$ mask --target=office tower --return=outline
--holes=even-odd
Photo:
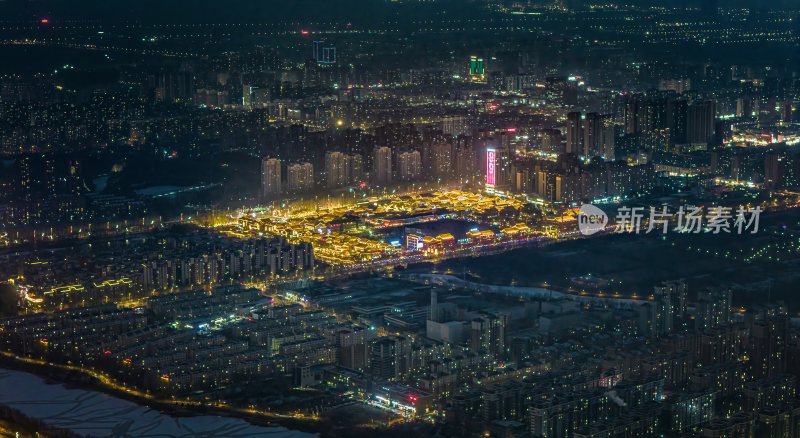
[[[485,150],[485,161],[484,165],[485,171],[485,185],[488,187],[495,187],[502,184],[502,178],[498,176],[499,169],[502,165],[503,160],[500,155],[501,154],[501,150],[491,147],[487,147]]]
[[[405,181],[411,181],[416,180],[420,177],[422,164],[420,152],[415,150],[413,151],[409,151],[399,154],[397,159],[398,179]]]
[[[583,153],[583,140],[582,117],[580,112],[571,112],[567,115],[566,134],[566,147],[565,152],[579,155]]]
[[[602,137],[603,123],[602,125],[603,120],[600,114],[594,112],[592,113],[588,113],[583,121],[583,147],[580,154],[586,157],[593,157],[603,155],[603,150],[601,141]],[[568,121],[568,129],[569,129],[571,121]]]
[[[476,56],[471,56],[469,61],[469,65],[468,74],[470,78],[473,82],[477,82],[484,83],[486,80],[485,66],[483,58],[480,58]]]
[[[252,100],[254,89],[250,84],[244,83],[242,86],[242,106],[246,109],[252,109],[253,103],[253,98]]]
[[[706,100],[707,101],[695,102],[688,107],[687,126],[687,139],[689,144],[703,144],[707,145],[713,140],[715,132],[715,123],[716,105],[714,101]]]
[[[287,190],[292,191],[307,191],[313,189],[314,183],[314,172],[312,163],[298,163],[292,164],[287,167]]]
[[[373,153],[373,182],[380,184],[389,184],[392,180],[392,149],[386,146],[382,146],[375,149]]]
[[[281,161],[274,158],[266,158],[262,160],[262,176],[261,180],[262,184],[262,194],[265,195],[281,194],[282,186],[282,176]]]
[[[439,312],[438,299],[438,295],[437,290],[431,289],[430,298],[430,305],[429,320],[435,322],[439,322],[440,317]]]
[[[316,40],[312,42],[313,46],[313,59],[319,64],[324,65],[328,65],[335,64],[337,60],[336,53],[336,48],[327,44],[322,40]]]
[[[785,163],[786,156],[780,152],[776,151],[770,151],[765,155],[764,178],[764,185],[767,189],[774,190],[783,186],[784,176],[787,164],[791,164],[786,162]]]

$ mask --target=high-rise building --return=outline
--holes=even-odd
[[[495,355],[503,354],[505,350],[505,335],[507,319],[505,315],[501,315],[485,314],[472,320],[470,324],[471,329],[470,348],[474,351],[480,351],[482,350]]]
[[[442,118],[440,123],[440,127],[443,133],[448,135],[457,136],[467,134],[469,131],[469,127],[465,116],[450,116]]]
[[[577,82],[564,77],[552,76],[548,76],[546,79],[546,93],[547,99],[555,103],[569,107],[577,104],[578,96]]]
[[[375,148],[373,155],[373,182],[380,184],[389,184],[392,180],[392,151],[390,147],[384,146]]]
[[[616,150],[616,127],[613,115],[608,114],[601,116],[601,127],[600,140],[601,150],[599,151],[605,160],[610,161],[615,160]]]
[[[731,291],[728,289],[713,289],[698,293],[698,298],[696,308],[695,321],[696,329],[702,331],[728,324],[731,320]]]
[[[410,341],[406,338],[401,336],[391,336],[377,339],[371,343],[370,360],[370,370],[373,377],[379,379],[391,379],[398,376],[407,370],[409,366]]]
[[[444,179],[450,176],[452,171],[452,146],[447,143],[436,143],[431,148],[431,164],[432,176],[440,179]]]
[[[792,123],[795,119],[795,105],[791,100],[787,100],[781,103],[781,111],[780,115],[781,119],[784,123]]]
[[[773,190],[782,186],[783,180],[783,176],[785,169],[785,163],[783,163],[784,155],[777,151],[771,151],[765,155],[764,182],[764,186],[768,189]]]
[[[583,140],[584,136],[582,126],[582,116],[580,112],[571,112],[567,115],[566,136],[566,147],[565,152],[579,155],[583,153]]]
[[[244,83],[242,86],[242,104],[245,109],[252,109],[253,104],[252,100],[254,89],[250,84]]]
[[[360,182],[364,180],[364,162],[363,157],[359,154],[353,153],[355,154],[348,154],[347,158],[347,162],[348,178],[349,184],[355,184]]]
[[[282,190],[282,165],[280,160],[273,158],[266,158],[262,160],[261,178],[262,186],[262,194],[266,196],[267,195],[279,194]]]
[[[603,155],[602,142],[601,144],[603,127],[602,120],[602,116],[595,112],[588,113],[583,121],[583,147],[580,153],[585,157],[593,157]]]
[[[346,154],[336,151],[330,151],[326,153],[325,160],[325,180],[327,188],[334,188],[343,186],[347,183],[346,178]]]
[[[422,165],[421,160],[421,156],[419,151],[413,150],[415,151],[409,151],[399,154],[397,159],[398,179],[405,181],[412,181],[416,180],[420,177]]]
[[[483,83],[486,81],[485,64],[483,59],[476,56],[471,56],[469,62],[469,67],[468,74],[470,78],[474,82],[478,82]]]
[[[687,130],[688,102],[684,99],[671,99],[667,105],[667,126],[669,129],[671,145],[683,144],[687,143]]]
[[[301,191],[307,191],[313,189],[314,183],[314,174],[313,165],[307,162],[305,163],[298,163],[292,164],[287,167],[287,190],[296,192]]]
[[[485,183],[487,186],[494,187],[497,182],[496,169],[497,157],[497,153],[496,149],[492,148],[486,148],[486,161],[485,165],[486,169],[486,179]]]
[[[758,377],[771,377],[786,370],[786,349],[790,335],[789,318],[785,315],[772,314],[764,316],[761,320],[754,321],[750,330],[752,350],[750,360],[752,373]]]
[[[709,100],[692,103],[688,108],[687,125],[687,139],[689,144],[708,144],[713,140],[715,132],[715,125],[716,105],[714,101]]]
[[[336,151],[328,151],[325,157],[325,184],[327,188],[332,188],[341,187],[357,183],[363,180],[363,160],[360,154],[348,154]]]
[[[337,336],[337,364],[350,369],[362,371],[366,369],[369,364],[368,359],[369,348],[368,347],[369,342],[374,336],[375,332],[361,327],[339,329]]]
[[[439,312],[438,297],[438,293],[435,289],[431,289],[430,299],[429,320],[435,322],[439,322],[440,317]]]
[[[670,313],[673,319],[669,323],[671,327],[677,327],[686,315],[687,307],[687,286],[684,280],[678,280],[676,281],[665,282],[660,286],[656,286],[654,292],[655,298],[665,297],[669,303]]]

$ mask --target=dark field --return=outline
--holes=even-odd
[[[761,216],[761,229],[758,234],[728,235],[669,233],[665,236],[657,235],[611,235],[555,244],[548,247],[520,249],[499,255],[442,262],[436,266],[437,271],[451,270],[456,275],[464,275],[470,280],[487,283],[508,285],[513,282],[519,286],[542,286],[545,282],[557,288],[577,287],[571,279],[589,275],[609,282],[600,290],[625,294],[636,292],[642,294],[649,293],[659,282],[683,278],[689,283],[691,293],[706,287],[725,286],[734,289],[734,302],[745,307],[755,300],[763,301],[767,294],[773,300],[783,300],[792,312],[800,312],[800,298],[797,294],[800,284],[800,212],[792,211]]]

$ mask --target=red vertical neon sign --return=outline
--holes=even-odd
[[[493,149],[487,149],[486,162],[486,184],[492,186],[496,184],[495,168],[496,156],[496,151]]]

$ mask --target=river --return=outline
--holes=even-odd
[[[169,438],[176,437],[187,438],[200,436],[210,438],[264,437],[279,438],[310,438],[317,435],[304,432],[294,431],[279,426],[269,427],[253,425],[241,419],[215,416],[174,417],[135,403],[91,390],[69,388],[59,383],[49,383],[39,376],[21,371],[0,368],[0,404],[14,408],[31,418],[40,420],[51,426],[72,431],[77,434],[95,437],[110,437]]]

